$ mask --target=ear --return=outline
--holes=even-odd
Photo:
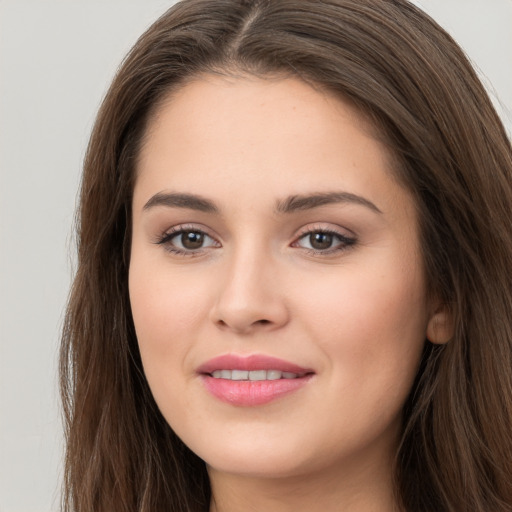
[[[454,324],[453,313],[446,304],[440,304],[431,315],[428,322],[426,332],[426,337],[431,343],[438,344],[445,344],[453,338],[454,332]]]

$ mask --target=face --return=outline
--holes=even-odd
[[[425,288],[414,203],[409,193],[393,179],[391,159],[362,118],[350,106],[297,80],[232,79],[204,76],[171,96],[149,125],[146,142],[141,151],[133,201],[133,231],[129,283],[132,311],[146,377],[162,414],[182,440],[207,463],[211,471],[250,475],[285,476],[388,462],[396,447],[401,410],[416,373],[431,316]]]

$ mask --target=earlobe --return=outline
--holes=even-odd
[[[426,332],[426,337],[431,343],[438,344],[444,344],[448,342],[452,339],[454,334],[453,316],[447,305],[442,305],[437,308],[431,316],[428,322]]]

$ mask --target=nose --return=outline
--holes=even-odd
[[[218,279],[219,287],[211,313],[211,318],[218,328],[245,335],[262,331],[266,332],[275,330],[287,324],[289,320],[289,314],[285,298],[286,293],[279,277],[279,270],[271,256],[244,253],[237,256],[226,262],[226,271],[220,273]]]

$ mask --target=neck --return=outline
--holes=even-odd
[[[350,472],[342,468],[329,468],[324,472],[280,477],[258,477],[246,475],[234,475],[209,468],[209,472],[212,490],[212,499],[210,512],[238,512],[242,510],[249,512],[255,511],[276,512],[310,512],[311,510],[355,512],[399,512],[400,508],[396,501],[393,490],[393,478],[389,463],[385,469],[374,464],[357,469],[352,468]]]

